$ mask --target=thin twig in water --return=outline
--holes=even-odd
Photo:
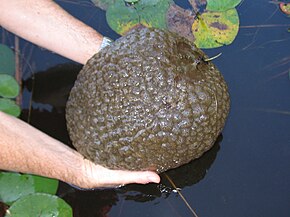
[[[27,119],[27,123],[30,123],[31,119],[32,108],[33,98],[34,88],[35,82],[35,78],[33,73],[31,80],[32,79],[31,95],[29,101],[28,115]]]
[[[181,193],[179,189],[179,188],[176,187],[176,186],[170,177],[165,173],[164,174],[165,176],[173,187],[174,189],[179,195],[182,199],[193,215],[193,216],[198,217],[198,216],[191,206],[189,204],[185,198]]]
[[[290,111],[280,110],[271,109],[263,108],[256,108],[252,110],[257,111],[270,113],[273,113],[286,115],[290,115]]]
[[[240,26],[239,28],[243,29],[250,28],[273,28],[290,27],[290,24],[263,24],[261,25],[254,25]]]
[[[21,71],[20,54],[19,41],[19,37],[17,36],[16,35],[14,39],[15,49],[15,78],[18,83],[21,89],[22,85],[22,78]],[[19,94],[16,98],[16,102],[21,108],[22,100],[22,95],[21,90]]]

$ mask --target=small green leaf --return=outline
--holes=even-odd
[[[206,9],[210,11],[224,11],[235,8],[241,1],[242,0],[207,0],[207,4]]]
[[[56,180],[38,176],[25,174],[22,175],[18,173],[8,172],[1,172],[0,175],[0,200],[7,204],[11,204],[15,201],[23,196],[34,193],[39,192],[41,192],[51,194],[55,194],[57,190],[58,186],[58,181]]]
[[[37,193],[28,195],[22,197],[14,203],[13,204],[7,211],[5,217],[36,217],[40,216],[45,217],[45,216],[50,217],[71,217],[73,216],[72,212],[72,208],[62,199],[56,196],[42,193]]]
[[[0,111],[4,112],[13,116],[18,117],[20,114],[21,110],[20,108],[13,100],[4,98],[0,98]]]
[[[108,24],[113,30],[119,34],[123,35],[127,32],[133,27],[139,24],[139,16],[135,8],[129,7],[128,8],[123,0],[117,0],[114,4],[109,6],[106,12],[106,17]]]
[[[0,200],[5,203],[7,204],[11,204],[15,201],[22,196],[32,193],[33,193],[33,182],[32,177],[22,175],[15,173],[9,173],[1,172],[0,175]]]
[[[194,22],[192,26],[192,32],[195,38],[195,44],[200,48],[214,48],[218,47],[232,43],[236,36],[238,32],[239,28],[239,18],[236,9],[233,9],[222,12],[215,12],[207,11],[201,14]]]
[[[140,3],[136,4],[136,8],[141,18],[140,23],[145,26],[148,27],[153,27],[157,28],[166,29],[167,27],[167,12],[169,8],[170,4],[171,1],[165,0],[161,0],[155,1],[157,0],[150,0],[146,1],[142,0],[144,1],[140,1]]]
[[[0,74],[0,96],[7,98],[15,98],[19,93],[19,86],[15,78],[10,75],[4,74]]]
[[[279,5],[280,9],[284,14],[289,15],[290,15],[290,3],[280,3]]]
[[[8,47],[6,45],[0,44],[0,74],[5,73],[13,76],[15,72],[15,59],[14,52]]]

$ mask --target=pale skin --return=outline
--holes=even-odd
[[[77,152],[66,145],[56,140],[17,118],[11,116],[0,112],[0,169],[4,170],[35,174],[60,180],[82,188],[89,188],[108,187],[134,183],[145,184],[151,182],[159,183],[160,178],[154,171],[133,171],[111,170],[91,162]],[[94,54],[99,51],[103,36],[90,27],[70,15],[54,2],[50,0],[0,0],[0,25],[6,29],[38,45],[75,61],[84,64]]]

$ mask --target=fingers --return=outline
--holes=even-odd
[[[101,182],[100,184],[104,186],[109,185],[109,186],[124,185],[132,183],[144,184],[151,183],[159,183],[160,181],[160,176],[155,173],[151,171],[132,171],[112,170],[106,170],[106,172],[102,172],[102,176],[99,176],[99,181]]]
[[[110,187],[114,187],[127,184],[134,183],[143,184],[152,183],[159,183],[160,179],[159,175],[154,172],[150,171],[134,171],[116,170],[112,170],[99,165],[97,165],[85,159],[85,171],[83,171],[84,176],[81,179],[81,183],[76,184],[82,188],[93,188]]]

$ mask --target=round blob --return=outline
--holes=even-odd
[[[186,39],[168,31],[157,29],[139,28],[133,30],[125,36],[115,41],[112,45],[105,48],[91,58],[80,72],[67,102],[66,115],[68,131],[73,144],[80,153],[97,164],[113,169],[142,170],[153,170],[160,172],[177,167],[199,157],[205,152],[211,148],[224,126],[229,110],[229,96],[226,83],[218,70],[211,62],[207,61],[205,54],[192,43]]]

